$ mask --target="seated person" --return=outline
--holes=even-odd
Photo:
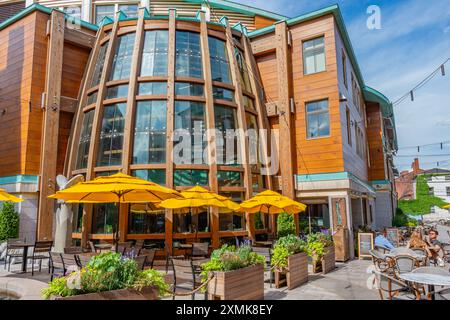
[[[417,230],[417,229],[412,232],[410,240],[407,243],[406,247],[409,249],[419,248],[425,250],[428,256],[429,257],[433,256],[432,255],[430,250],[429,250],[427,242],[423,240],[420,230]]]
[[[377,233],[377,235],[374,242],[375,242],[375,246],[378,246],[387,248],[391,250],[395,248],[386,237],[387,233],[386,230],[384,230],[382,231]]]
[[[441,256],[442,254],[443,256],[444,252],[441,243],[437,240],[438,232],[437,230],[433,229],[431,229],[428,234],[428,238],[426,241],[428,245],[428,248],[431,253],[432,258],[435,259],[440,267],[444,267],[445,265],[444,261]]]

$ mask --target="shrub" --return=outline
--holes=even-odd
[[[5,202],[2,207],[0,211],[0,242],[10,238],[17,238],[19,233],[19,214],[16,212],[13,204],[9,202]]]
[[[396,213],[393,219],[392,224],[395,227],[405,227],[403,226],[413,227],[418,225],[418,222],[415,220],[410,218],[405,214],[401,208],[397,208]]]
[[[210,261],[202,264],[202,271],[201,275],[203,281],[207,281],[209,272],[214,271],[230,271],[239,269],[251,266],[258,264],[264,264],[265,260],[264,256],[259,255],[251,250],[251,247],[247,246],[243,246],[236,248],[235,246],[223,245],[222,247],[212,252]]]
[[[294,235],[296,234],[296,229],[293,215],[286,213],[282,213],[278,215],[277,222],[277,234],[279,238],[284,237],[291,234]]]
[[[307,250],[308,254],[313,260],[314,261],[320,261],[325,253],[325,248],[333,245],[333,240],[331,235],[329,234],[322,233],[318,232],[319,233],[312,233],[307,236]]]
[[[307,252],[307,247],[305,242],[301,240],[297,237],[293,235],[289,235],[278,239],[273,249],[271,262],[272,266],[276,268],[281,271],[287,268],[288,261],[288,257],[297,253],[303,252]]]
[[[147,286],[156,286],[159,290],[159,294],[163,295],[168,291],[169,287],[165,282],[164,277],[160,272],[152,269],[141,271],[137,270],[137,264],[134,260],[122,257],[117,253],[110,252],[101,254],[92,258],[86,267],[65,277],[60,278],[56,278],[50,282],[48,287],[42,290],[43,298],[48,299],[53,296],[60,296],[64,297],[68,296],[92,293],[130,288],[140,290]]]

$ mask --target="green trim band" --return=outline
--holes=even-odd
[[[16,175],[14,176],[10,176],[0,177],[0,185],[13,184],[22,183],[33,184],[37,184],[39,180],[39,177],[35,175]]]
[[[361,185],[371,192],[375,193],[375,190],[370,186],[368,182],[363,181],[354,175],[348,172],[338,172],[334,173],[311,174],[305,175],[294,175],[298,183],[307,182],[329,181],[340,180],[351,180]]]

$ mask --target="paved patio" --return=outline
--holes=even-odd
[[[268,300],[374,300],[380,299],[377,291],[368,289],[367,282],[370,276],[367,270],[373,263],[368,260],[355,260],[345,263],[337,263],[337,268],[332,272],[326,275],[316,274],[310,274],[308,283],[293,290],[289,290],[285,287],[280,289],[270,288],[269,283],[265,283],[265,299]],[[25,274],[18,273],[20,269],[20,264],[12,265],[11,272],[4,271],[2,263],[0,265],[0,292],[7,288],[15,288],[19,290],[25,290],[25,299],[39,299],[41,290],[45,287],[50,278],[46,268],[43,268],[43,272],[35,272],[35,276],[31,277],[31,267],[29,272]],[[166,268],[158,263],[156,267],[162,271]],[[203,299],[203,294],[197,294],[195,299]],[[186,297],[177,297],[177,299],[190,299],[190,295]],[[171,273],[169,271],[168,280],[171,281]]]

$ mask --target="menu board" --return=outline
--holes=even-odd
[[[359,259],[367,257],[371,257],[370,252],[370,250],[373,250],[374,246],[374,242],[373,233],[358,233],[358,255]]]
[[[396,228],[388,228],[387,230],[386,228],[387,235],[388,236],[386,236],[390,243],[395,247],[399,247],[399,230]]]

